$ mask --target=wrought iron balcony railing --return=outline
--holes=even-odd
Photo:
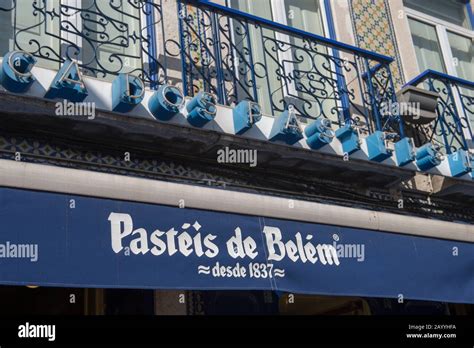
[[[202,88],[217,95],[221,104],[231,105],[242,99],[249,99],[259,103],[268,114],[278,114],[292,104],[301,116],[309,118],[325,117],[340,125],[346,122],[353,122],[366,127],[368,131],[389,129],[403,132],[398,115],[382,114],[380,105],[396,101],[390,69],[391,58],[258,17],[208,1],[184,1],[179,4],[181,37],[181,56],[183,67],[183,87],[187,95],[192,95]]]
[[[108,79],[121,72],[133,73],[143,79],[151,89],[164,82],[181,86],[186,96],[192,96],[202,90],[215,94],[220,104],[233,105],[243,99],[259,102],[265,113],[277,115],[292,104],[301,117],[309,118],[326,117],[335,124],[356,123],[370,133],[377,130],[394,132],[403,138],[403,125],[400,116],[383,112],[382,104],[397,101],[389,65],[391,58],[271,21],[225,6],[202,0],[26,0],[0,0],[0,19],[4,22],[0,44],[0,55],[12,49],[30,52],[47,66],[58,66],[67,59],[77,60],[85,75]]]
[[[460,149],[468,150],[473,139],[472,127],[474,124],[474,82],[469,81],[432,70],[427,70],[408,83],[408,85],[423,87],[439,94],[437,108],[437,119],[427,126],[418,126],[416,134],[423,141],[430,141],[436,144],[447,154],[452,153]]]

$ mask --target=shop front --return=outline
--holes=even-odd
[[[389,299],[391,305],[428,301],[467,304],[474,303],[474,282],[471,275],[474,256],[471,225],[384,213],[346,207],[283,199],[261,195],[82,171],[2,160],[2,186],[0,190],[2,233],[0,248],[0,284],[22,288],[21,292],[49,291],[61,293],[60,288],[71,289],[56,298],[72,294],[82,313],[96,314],[107,313],[190,313],[189,307],[199,305],[209,313],[226,311],[292,313],[308,299],[326,304],[302,312],[369,313],[383,312],[384,305],[373,299]],[[169,300],[159,304],[167,295]]]

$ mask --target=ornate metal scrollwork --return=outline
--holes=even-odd
[[[154,28],[162,22],[162,5],[152,1],[130,0],[83,0],[78,8],[68,1],[24,0],[31,2],[32,25],[25,27],[19,27],[14,19],[14,49],[22,50],[30,53],[39,58],[55,62],[62,63],[66,60],[76,60],[86,75],[90,75],[102,78],[123,72],[135,74],[151,85],[162,82],[166,80],[167,72],[161,61],[152,50],[154,37],[150,34]],[[12,11],[16,20],[19,10],[17,1],[13,0],[10,7],[2,7],[0,11]],[[32,30],[38,32],[57,44],[53,45],[46,44],[31,34]],[[147,64],[143,64],[146,56]]]
[[[69,0],[22,0],[31,4],[32,24],[26,27],[14,26],[14,48],[26,51],[39,58],[60,64],[67,59],[75,59],[86,75],[104,78],[121,73],[133,73],[153,87],[173,79],[173,84],[182,83],[185,95],[193,96],[200,91],[215,94],[220,104],[233,105],[242,100],[250,100],[261,104],[264,113],[277,115],[292,104],[300,117],[313,119],[323,117],[340,124],[350,122],[366,127],[369,132],[375,128],[397,129],[397,115],[381,115],[379,111],[381,104],[395,98],[390,70],[387,63],[372,73],[366,69],[379,63],[362,56],[360,52],[336,48],[304,35],[291,34],[261,22],[215,10],[207,6],[189,0],[168,0],[166,4],[159,0],[83,0],[77,3]],[[0,7],[0,11],[14,12],[14,18],[18,17],[18,1],[12,0],[10,6]],[[50,45],[31,35],[32,31],[40,32],[58,45]]]
[[[461,121],[464,128],[470,127],[468,126],[469,120],[474,124],[474,88],[464,88],[458,85],[455,85],[455,90],[459,93],[461,104],[464,114],[464,116]],[[471,130],[474,131],[474,129]]]
[[[452,153],[460,149],[467,149],[467,145],[464,133],[465,129],[469,129],[469,117],[474,117],[474,109],[473,105],[474,99],[474,93],[470,95],[468,90],[464,89],[454,81],[447,78],[442,78],[438,76],[429,76],[424,82],[424,87],[439,94],[437,108],[437,120],[426,126],[420,126],[416,129],[425,139],[432,142],[442,149],[446,153]],[[456,101],[456,93],[460,98],[460,105]],[[469,91],[474,92],[474,90]]]
[[[350,122],[369,127],[376,115],[375,108],[379,108],[384,101],[396,99],[388,65],[384,65],[377,73],[370,76],[373,89],[367,87],[368,81],[363,79],[364,59],[355,52],[344,52],[343,56],[336,55],[335,50],[317,41],[289,34],[254,21],[250,22],[243,18],[213,11],[207,8],[196,7],[194,3],[180,2],[179,16],[181,32],[181,51],[179,55],[183,63],[184,72],[183,76],[185,93],[192,96],[200,89],[217,95],[220,104],[231,105],[245,99],[260,103],[266,113],[277,115],[292,104],[301,117],[314,119],[320,117],[328,118],[339,124]],[[386,128],[398,128],[399,116],[382,117]]]

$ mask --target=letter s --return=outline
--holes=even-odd
[[[156,256],[158,256],[162,254],[166,251],[166,244],[163,240],[159,239],[166,233],[159,230],[156,230],[151,234],[150,239],[154,246],[151,250],[151,253]]]
[[[208,249],[205,253],[206,256],[210,258],[212,258],[218,255],[219,251],[218,247],[212,242],[216,237],[215,235],[209,234],[204,238],[203,243],[206,248],[208,248]]]

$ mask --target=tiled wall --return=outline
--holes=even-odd
[[[391,67],[395,85],[397,89],[401,87],[405,81],[393,26],[388,0],[348,0],[350,5],[350,12],[352,16],[353,29],[356,45],[362,48],[393,57],[396,61],[391,64]]]

